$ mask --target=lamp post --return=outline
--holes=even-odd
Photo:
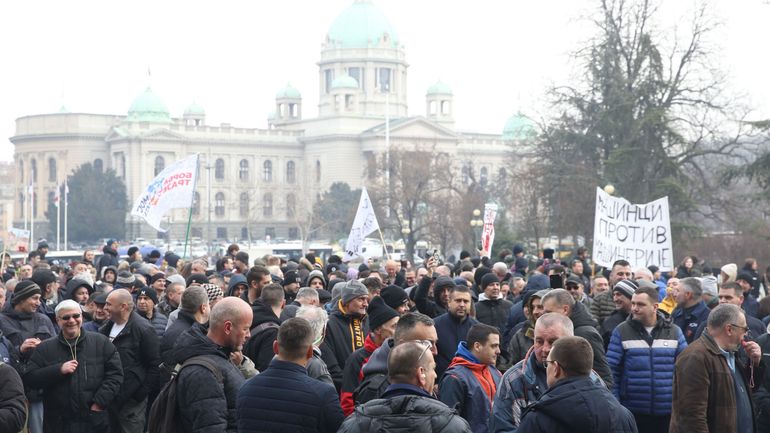
[[[478,248],[478,243],[481,236],[481,232],[483,225],[483,220],[480,219],[481,211],[478,209],[474,209],[472,215],[473,213],[473,218],[471,219],[470,224],[472,228],[474,236],[474,250]]]
[[[404,227],[401,231],[403,240],[405,245],[406,259],[411,262],[413,259],[413,253],[410,242],[410,237],[411,231],[408,227]]]

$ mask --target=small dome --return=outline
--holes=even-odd
[[[270,120],[275,120],[276,118],[276,112],[274,111],[270,111],[267,115],[267,119]]]
[[[398,37],[387,19],[380,9],[375,6],[368,0],[357,0],[346,9],[334,20],[327,34],[327,42],[339,48],[364,48],[384,42],[394,48],[398,46]]]
[[[195,102],[193,102],[185,109],[184,114],[184,116],[205,116],[205,111],[203,107],[199,105]]]
[[[287,83],[287,85],[279,91],[276,95],[276,99],[288,98],[293,99],[301,99],[301,93],[294,87]]]
[[[537,135],[536,126],[533,121],[521,113],[520,112],[513,116],[512,116],[507,120],[503,129],[503,138],[506,140],[523,140],[531,138]]]
[[[128,120],[133,121],[161,122],[166,123],[171,123],[170,114],[164,102],[152,91],[148,86],[144,93],[135,98],[128,111]]]
[[[446,95],[452,95],[453,93],[451,88],[446,84],[439,80],[434,84],[427,89],[427,95],[437,95],[441,94]]]
[[[357,80],[346,74],[341,76],[334,79],[331,85],[331,89],[343,88],[347,88],[358,89],[359,86]]]

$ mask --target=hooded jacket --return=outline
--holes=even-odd
[[[356,350],[363,347],[365,339],[369,332],[368,321],[368,316],[357,317],[350,314],[346,311],[340,300],[330,315],[327,325],[325,341],[331,350],[340,366],[344,366],[349,356]]]
[[[97,275],[102,275],[102,269],[108,266],[114,266],[116,270],[119,264],[119,259],[118,252],[114,249],[109,246],[110,245],[105,245],[102,250],[104,254],[100,257],[98,265]]]
[[[173,362],[180,364],[191,357],[202,355],[219,367],[223,380],[222,385],[218,382],[216,376],[206,367],[198,365],[190,365],[180,371],[177,380],[177,408],[183,431],[197,433],[235,433],[237,429],[236,404],[238,391],[245,382],[243,375],[229,359],[229,350],[218,346],[208,338],[202,325],[195,325],[181,334],[175,346]]]
[[[253,319],[251,327],[251,335],[243,348],[243,354],[251,359],[255,364],[256,369],[263,372],[269,365],[274,356],[273,343],[277,337],[280,322],[271,307],[258,300],[252,304]]]
[[[413,299],[417,307],[418,311],[432,318],[434,318],[446,313],[446,305],[443,304],[441,297],[441,291],[434,290],[433,300],[428,298],[428,294],[430,286],[434,280],[430,278],[424,277],[420,282],[416,290],[412,290],[414,294]]]
[[[637,433],[636,423],[632,414],[618,402],[606,388],[596,386],[588,376],[564,378],[548,389],[540,399],[525,409],[518,431],[525,432],[544,433]]]
[[[90,408],[92,403],[96,403],[106,409],[110,406],[119,392],[124,377],[119,354],[108,338],[100,334],[83,331],[73,347],[60,335],[42,342],[34,351],[25,369],[24,381],[33,387],[43,389],[44,417],[45,433],[62,432],[72,433],[79,432],[88,433],[108,428],[107,412],[92,412]],[[65,375],[60,372],[61,364],[74,359],[78,360],[78,366],[74,373]]]
[[[236,286],[240,284],[246,285],[248,289],[248,285],[247,280],[245,276],[241,274],[233,274],[230,279],[225,297],[234,296],[234,291]]]
[[[613,383],[612,374],[607,363],[602,337],[597,330],[597,324],[583,304],[576,302],[573,306],[569,316],[574,325],[574,335],[585,338],[590,344],[593,350],[593,370],[604,380],[607,385],[608,389],[612,389]]]
[[[355,405],[353,393],[360,383],[363,378],[362,368],[368,361],[373,352],[379,347],[374,341],[370,333],[366,338],[363,347],[354,351],[347,360],[343,370],[343,380],[340,395],[340,401],[344,415],[348,416],[355,410]]]
[[[488,424],[492,411],[492,405],[502,374],[492,365],[481,364],[479,360],[472,354],[464,341],[458,344],[457,351],[439,386],[439,399],[449,407],[455,409],[470,425],[473,433],[486,433],[488,429]]]

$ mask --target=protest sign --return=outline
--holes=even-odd
[[[621,197],[612,196],[601,189],[597,187],[594,235],[592,256],[595,263],[602,266],[609,267],[617,260],[623,259],[629,262],[632,269],[653,265],[658,266],[661,271],[670,271],[674,269],[668,198],[664,197],[649,203],[640,205],[631,203]]]
[[[135,201],[131,214],[143,218],[147,223],[158,231],[164,232],[167,230],[160,227],[161,218],[172,208],[190,208],[192,205],[194,189],[196,181],[199,154],[195,154],[179,161],[167,167],[158,174]]]
[[[481,256],[490,257],[492,245],[494,241],[495,234],[494,227],[494,222],[496,218],[498,207],[496,204],[492,203],[485,204],[482,235],[481,244]]]
[[[343,261],[348,261],[363,254],[362,247],[366,236],[380,228],[371,202],[365,187],[363,187],[361,196],[357,212],[349,235],[346,243]]]

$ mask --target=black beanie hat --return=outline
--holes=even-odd
[[[205,284],[209,283],[208,279],[205,274],[192,274],[187,278],[186,282],[186,286],[189,287],[193,284]]]
[[[481,279],[481,287],[483,291],[489,284],[496,283],[500,283],[500,281],[498,277],[492,272],[488,273],[486,273]]]
[[[398,313],[392,308],[385,304],[384,300],[378,296],[372,299],[367,308],[367,312],[369,323],[369,327],[371,330],[375,330],[393,318],[398,317]]]
[[[40,287],[33,281],[28,279],[29,280],[23,280],[16,285],[11,302],[13,306],[17,305],[26,299],[31,297],[35,295],[35,294],[42,295],[42,291]]]
[[[154,305],[158,305],[158,298],[155,289],[145,286],[138,290],[137,299],[141,296],[145,296],[149,298],[153,301]]]
[[[35,270],[30,278],[41,290],[45,288],[48,284],[58,281],[58,277],[49,269],[39,269]]]
[[[402,288],[398,286],[394,285],[390,285],[381,290],[380,295],[386,304],[390,307],[394,309],[398,308],[404,304],[408,301],[408,295],[406,291]]]
[[[631,300],[635,292],[639,287],[637,283],[634,280],[626,279],[618,282],[613,288],[613,293],[617,292]]]

